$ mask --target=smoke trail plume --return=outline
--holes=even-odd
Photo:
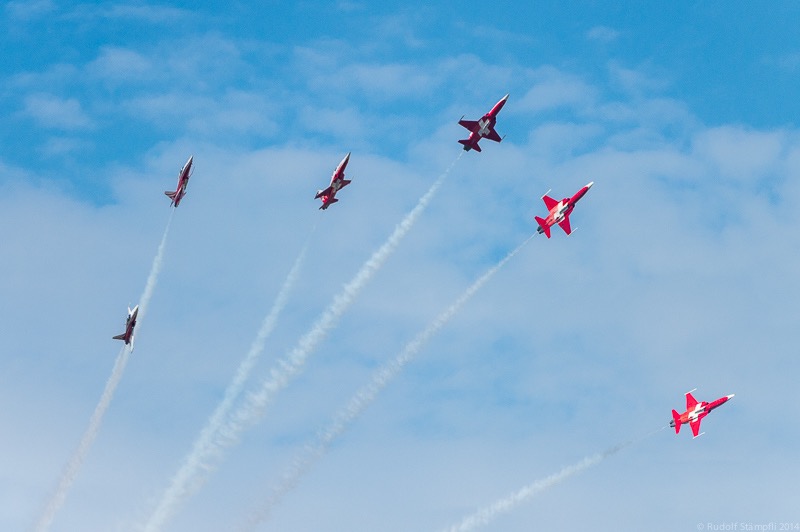
[[[160,512],[151,516],[145,528],[145,532],[154,532],[160,530],[179,504],[204,484],[205,478],[200,475],[211,470],[210,460],[221,456],[223,450],[235,444],[240,434],[260,418],[276,394],[288,385],[289,381],[302,370],[308,357],[331,330],[362,289],[396,248],[428,205],[456,163],[462,157],[463,151],[439,177],[415,206],[396,227],[388,239],[366,262],[357,273],[316,320],[312,327],[298,342],[291,352],[274,367],[257,392],[251,393],[240,407],[229,416],[226,423],[214,435],[214,440],[195,458],[199,465],[170,490],[175,496],[159,504]]]
[[[241,530],[254,530],[257,525],[268,518],[274,506],[290,491],[295,487],[300,479],[318,459],[322,457],[334,440],[338,438],[363,411],[374,402],[376,397],[402,370],[419,352],[424,346],[471,298],[479,290],[536,235],[532,235],[487,271],[463,292],[461,296],[435,319],[427,327],[408,343],[396,358],[386,364],[375,373],[371,381],[357,392],[343,409],[338,412],[333,421],[327,428],[319,433],[316,442],[305,447],[302,456],[297,457],[263,505],[250,516]]]
[[[89,425],[80,442],[64,470],[57,487],[35,527],[36,532],[48,530],[57,512],[63,504],[67,494],[76,477],[78,472],[84,461],[89,450],[97,435],[105,413],[112,399],[116,388],[123,374],[130,352],[127,346],[123,346],[117,357],[111,374],[106,384],[100,400],[95,409],[90,419]]]
[[[151,299],[161,270],[166,242],[173,217],[175,209],[173,208],[170,213],[164,232],[155,257],[152,264],[151,269],[146,282],[145,288],[139,302],[139,311],[137,321],[137,329],[141,331],[141,323],[146,312],[149,306],[150,299]]]
[[[520,504],[574,475],[578,474],[620,451],[641,441],[667,428],[663,427],[640,438],[615,445],[604,451],[587,457],[575,464],[565,467],[560,471],[533,483],[506,497],[497,501],[489,506],[483,508],[465,518],[458,524],[445,529],[448,532],[466,532],[488,524],[496,516],[510,511]]]
[[[89,425],[76,449],[64,470],[56,489],[35,526],[36,532],[43,532],[48,530],[57,512],[62,506],[71,487],[98,433],[105,414],[110,404],[116,389],[123,375],[133,344],[122,347],[117,357],[111,374],[108,379],[100,399],[90,419]],[[171,212],[142,295],[140,299],[137,330],[141,328],[141,322],[154,290],[161,267],[167,237],[172,218]]]
[[[274,329],[279,315],[287,303],[288,297],[296,281],[307,251],[308,244],[306,244],[296,259],[268,314],[265,318],[248,352],[240,364],[233,379],[227,387],[223,398],[214,411],[194,443],[190,452],[185,458],[182,466],[172,479],[170,485],[162,497],[145,530],[157,529],[166,519],[177,504],[191,493],[193,487],[188,485],[199,469],[204,467],[203,460],[209,456],[215,434],[219,430],[235,401],[239,396],[246,381],[264,349],[265,342]]]

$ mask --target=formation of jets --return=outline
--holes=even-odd
[[[558,201],[548,195],[549,191],[541,198],[549,212],[544,219],[536,215],[534,220],[538,223],[537,232],[551,238],[551,227],[557,225],[569,236],[572,231],[569,217],[578,201],[587,193],[595,182],[589,182],[572,196]],[[497,142],[503,141],[495,129],[498,114],[508,100],[507,94],[496,103],[488,113],[476,121],[460,119],[458,124],[470,131],[469,137],[458,141],[465,151],[482,151],[478,141],[484,138]],[[678,434],[683,424],[689,424],[695,438],[699,436],[700,424],[703,418],[710,412],[732,398],[733,394],[721,398],[711,402],[697,401],[689,391],[686,395],[686,411],[680,414],[673,409],[670,424]],[[335,195],[352,181],[345,179],[345,170],[349,162],[351,153],[347,153],[334,171],[328,188],[316,191],[315,199],[321,199],[322,203],[319,209],[324,211],[331,205],[339,201]],[[175,191],[164,192],[172,201],[171,206],[178,207],[186,192],[187,185],[192,172],[193,156],[190,157],[179,172],[177,186]],[[138,311],[138,305],[129,310],[124,333],[112,338],[122,340],[132,348],[133,337]]]

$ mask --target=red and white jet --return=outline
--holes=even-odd
[[[672,409],[672,415],[673,419],[670,422],[670,427],[674,427],[676,434],[680,432],[681,425],[688,423],[693,433],[693,438],[696,438],[703,433],[699,433],[701,421],[710,412],[734,397],[735,394],[728,395],[711,402],[702,401],[698,402],[692,395],[691,391],[686,393],[686,411],[680,415],[676,410]]]
[[[133,335],[138,313],[139,308],[137,304],[133,309],[128,308],[128,314],[126,322],[126,327],[125,332],[119,335],[113,337],[113,339],[125,341],[123,342],[127,345],[131,345],[131,350],[133,349],[132,345],[133,339]]]
[[[322,198],[322,204],[318,209],[325,210],[332,204],[338,201],[335,197],[336,193],[342,188],[351,183],[351,180],[344,179],[344,171],[349,161],[350,153],[348,153],[337,167],[332,176],[330,186],[323,190],[318,190],[315,198]]]
[[[569,216],[574,208],[575,204],[584,196],[593,185],[591,181],[570,198],[564,198],[559,202],[545,194],[542,199],[549,210],[547,217],[543,219],[537,216],[535,218],[539,225],[536,231],[540,234],[544,233],[548,239],[551,237],[551,227],[556,224],[560,226],[568,236],[572,231],[570,224]]]
[[[184,197],[190,176],[191,176],[191,170],[193,161],[193,157],[191,155],[179,173],[177,187],[175,191],[165,191],[165,195],[169,197],[172,201],[171,206],[178,207],[182,198]]]
[[[498,134],[494,128],[497,115],[507,101],[509,95],[507,93],[500,101],[495,104],[493,108],[478,121],[473,121],[461,119],[458,123],[462,126],[470,131],[470,135],[468,139],[459,140],[458,142],[462,144],[465,151],[473,149],[480,153],[482,151],[478,143],[482,137],[501,143],[502,139]]]

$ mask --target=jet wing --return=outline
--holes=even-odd
[[[701,413],[694,421],[689,421],[689,425],[692,429],[692,436],[697,437],[700,435],[700,422],[709,414],[706,412]]]
[[[689,422],[689,425],[692,429],[692,436],[697,437],[700,432],[700,419],[702,419],[703,418],[699,418]]]
[[[698,401],[692,396],[691,392],[687,392],[686,395],[686,407],[687,411],[690,410],[694,409],[694,408],[698,403]]]
[[[461,119],[458,123],[465,128],[471,131],[473,131],[479,127],[477,121],[465,120]]]
[[[567,235],[571,235],[571,230],[569,218],[565,217],[562,221],[558,223],[558,224]]]
[[[545,194],[542,198],[549,212],[550,211],[558,204],[558,203],[559,202]]]
[[[318,191],[315,197],[315,199],[319,198],[323,196],[330,196],[332,192],[332,186],[330,186],[326,188],[326,189]]]
[[[494,128],[491,128],[488,135],[487,134],[485,138],[497,142],[501,142],[502,139],[499,135]]]

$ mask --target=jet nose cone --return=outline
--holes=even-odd
[[[734,397],[735,395],[736,394],[731,394],[727,396],[727,399],[730,399]]]
[[[593,182],[589,182],[586,186],[587,189],[591,188],[593,186],[594,182],[592,181]]]
[[[500,100],[502,101],[506,101],[508,98],[510,93],[508,93]]]

